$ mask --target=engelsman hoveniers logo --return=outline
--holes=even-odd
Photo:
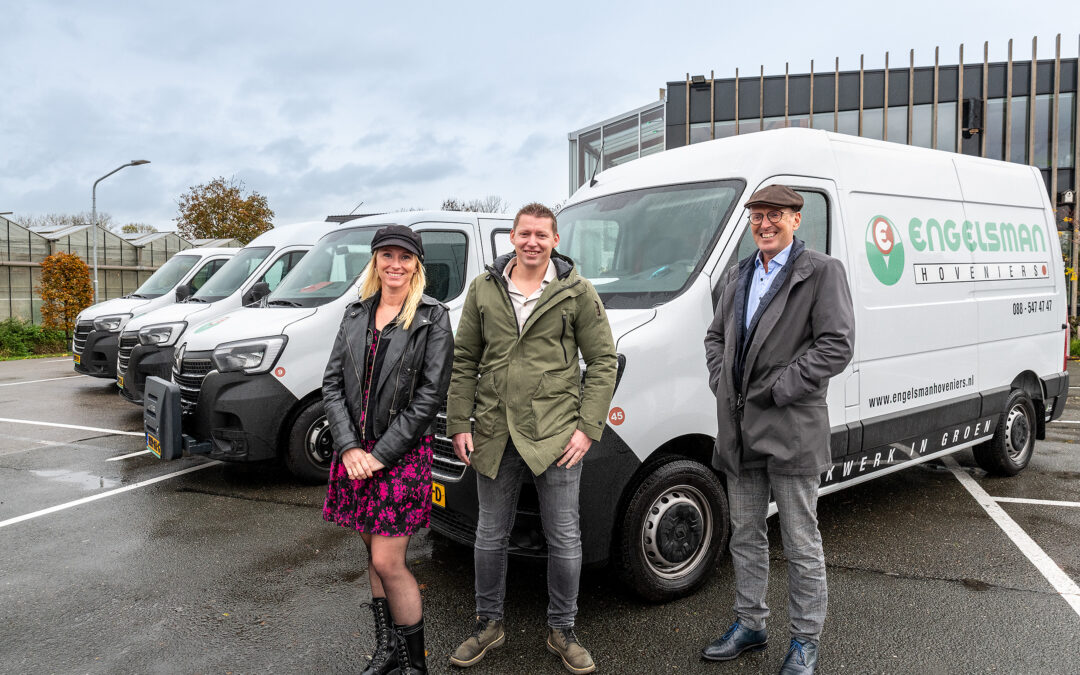
[[[897,229],[887,217],[879,215],[872,218],[869,223],[866,236],[866,252],[869,265],[875,277],[882,283],[886,285],[893,285],[897,283],[903,274],[905,257],[904,247]]]

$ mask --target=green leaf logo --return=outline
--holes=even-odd
[[[867,259],[871,270],[876,278],[882,283],[890,286],[896,284],[903,275],[905,258],[903,244],[899,236],[898,230],[886,216],[877,215],[870,219],[866,235],[866,247]]]

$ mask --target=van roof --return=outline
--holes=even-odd
[[[1046,198],[1040,172],[1029,166],[812,129],[786,128],[724,138],[665,151],[605,170],[596,176],[597,185],[589,187],[588,182],[572,196],[569,203],[613,193],[656,186],[739,178],[748,179],[747,190],[754,190],[771,176],[804,176],[836,180],[847,191],[862,191],[891,194],[913,194],[933,198],[984,201],[1042,206]]]
[[[295,245],[312,245],[326,234],[342,227],[342,223],[319,221],[305,221],[278,225],[258,236],[245,246],[270,246],[277,247]]]
[[[195,247],[194,248],[184,249],[173,255],[179,256],[182,255],[195,255],[201,257],[209,257],[213,255],[226,255],[230,256],[234,255],[242,249],[231,247],[214,248],[210,247],[203,248]]]
[[[359,227],[377,227],[392,224],[398,224],[408,226],[429,222],[475,224],[479,218],[513,220],[513,215],[507,214],[452,211],[427,210],[425,211],[415,211],[388,213],[362,217],[339,225],[335,229],[345,229]]]

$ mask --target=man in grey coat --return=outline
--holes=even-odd
[[[731,550],[736,581],[735,622],[701,653],[706,660],[730,660],[745,651],[765,649],[767,636],[765,625],[769,554],[766,520],[771,494],[777,505],[784,549],[788,564],[788,603],[791,639],[781,674],[814,673],[827,602],[825,565],[816,512],[820,474],[831,466],[830,429],[826,396],[829,379],[843,370],[852,358],[854,339],[854,313],[845,271],[840,261],[808,248],[793,235],[801,223],[802,196],[784,185],[770,185],[754,193],[745,206],[750,209],[750,225],[758,251],[727,271],[720,283],[720,302],[705,340],[710,385],[717,398],[718,433],[712,465],[726,474],[732,529]]]

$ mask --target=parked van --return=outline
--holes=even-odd
[[[580,498],[584,564],[611,563],[642,597],[661,602],[694,591],[710,576],[728,537],[728,515],[724,479],[709,467],[716,433],[715,400],[708,386],[703,340],[714,311],[723,272],[756,249],[742,204],[755,191],[774,182],[789,185],[805,198],[798,235],[808,246],[838,258],[845,266],[855,305],[856,341],[853,362],[830,382],[828,400],[833,466],[821,476],[821,495],[970,447],[980,465],[997,474],[1015,474],[1027,465],[1048,421],[1060,417],[1068,391],[1064,272],[1053,213],[1040,172],[1031,167],[814,130],[786,129],[738,136],[660,153],[604,171],[577,192],[558,215],[559,251],[573,259],[605,303],[618,350],[618,379],[604,434],[585,457]],[[477,511],[475,475],[454,457],[448,439],[439,437],[435,446],[432,529],[466,545],[473,542]],[[517,555],[544,556],[536,491],[529,482],[521,491],[510,549]],[[198,344],[202,368],[250,363],[269,370],[285,338],[261,347]],[[224,410],[214,441],[247,414],[254,428],[273,421],[271,414],[240,411],[240,396],[216,395],[215,407]],[[316,383],[327,357],[325,350],[266,379],[275,385],[289,374]],[[248,354],[262,348],[259,361]]]
[[[507,216],[452,212],[409,212],[356,219],[325,235],[267,299],[264,306],[240,308],[186,331],[177,346],[171,373],[188,452],[205,453],[216,460],[251,461],[282,457],[293,474],[311,481],[326,481],[333,450],[321,399],[322,376],[346,306],[359,299],[360,275],[371,257],[370,242],[378,228],[395,222],[416,229],[424,243],[428,294],[447,304],[454,324],[460,314],[467,284],[495,254],[511,250],[508,236],[513,220]],[[166,417],[170,412],[152,378],[146,384],[145,415]],[[178,437],[163,437],[150,428],[147,445],[161,457],[179,456]],[[439,438],[442,457],[454,457],[448,438]],[[167,420],[163,424],[178,431],[181,427]]]
[[[224,264],[221,270],[183,302],[159,308],[131,319],[120,334],[116,370],[119,393],[126,400],[141,406],[145,377],[152,375],[168,379],[173,359],[173,347],[184,333],[188,326],[205,323],[242,306],[256,303],[272,292],[319,238],[338,227],[338,223],[304,222],[275,227],[257,237]]]
[[[175,303],[201,288],[239,249],[233,248],[194,248],[179,251],[156,271],[132,294],[91,305],[77,316],[72,344],[74,370],[79,373],[107,379],[115,379],[119,334],[133,317]]]

